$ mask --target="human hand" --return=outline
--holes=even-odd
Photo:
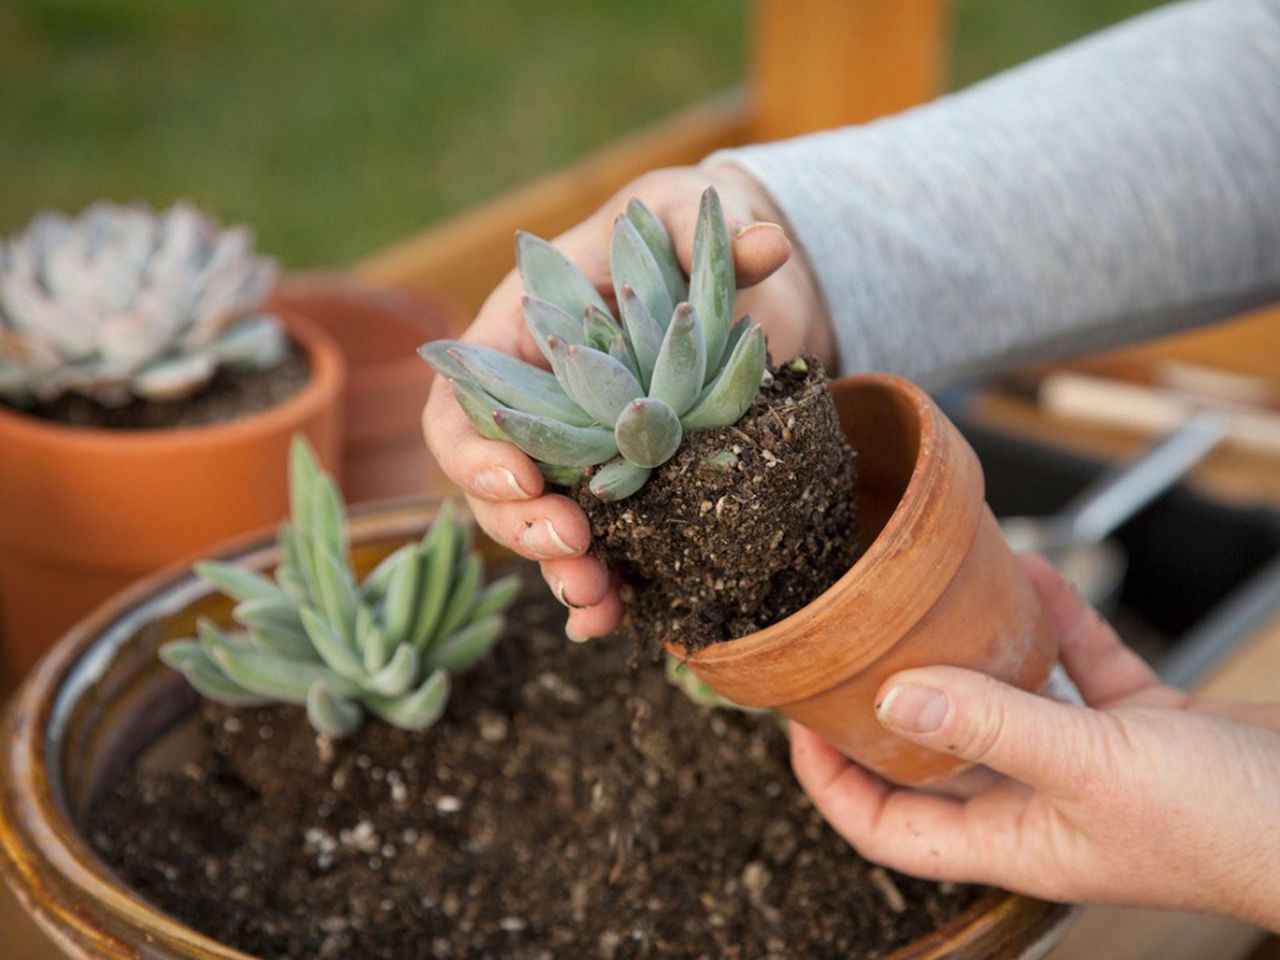
[[[632,197],[640,197],[666,225],[684,269],[689,270],[700,196],[709,185],[717,188],[732,235],[737,284],[742,290],[736,299],[735,316],[749,314],[763,328],[776,361],[804,352],[818,357],[830,368],[836,354],[830,325],[812,277],[778,225],[781,216],[755,181],[733,166],[660,170],[630,183],[595,214],[553,242],[612,301],[608,259],[610,227]],[[514,445],[482,438],[458,405],[446,378],[437,376],[424,412],[423,427],[427,444],[445,474],[462,488],[478,524],[497,542],[530,559],[541,561],[542,573],[557,597],[570,609],[567,634],[578,641],[610,632],[622,615],[616,585],[598,560],[587,555],[591,534],[585,514],[571,498],[546,492],[543,478],[533,461]],[[495,289],[462,339],[487,345],[543,367],[546,362],[525,328],[521,306],[524,290],[514,270]]]
[[[792,761],[797,777],[825,819],[866,858],[909,874],[934,879],[984,883],[1054,900],[1196,909],[1228,913],[1280,931],[1280,706],[1201,704],[1164,684],[1039,556],[1022,559],[1059,634],[1061,661],[1090,706],[1067,705],[1018,690],[975,672],[947,666],[906,670],[889,679],[879,691],[877,713],[885,726],[909,740],[978,763],[1010,778],[969,799],[959,800],[890,785],[852,763],[809,730],[792,724]]]

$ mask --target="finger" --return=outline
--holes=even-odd
[[[1084,602],[1073,588],[1044,557],[1029,554],[1019,557],[1039,596],[1059,639],[1059,654],[1062,664],[1088,704],[1095,706],[1105,706],[1142,690],[1162,685],[1154,671],[1120,640],[1114,630],[1097,611]]]
[[[562,495],[546,495],[527,502],[515,503],[498,503],[477,498],[468,493],[467,500],[478,524],[493,541],[529,559],[538,560],[561,559],[584,555],[590,543],[589,523],[577,503]]]
[[[1202,701],[1194,704],[1191,708],[1195,712],[1228,718],[1242,723],[1280,731],[1280,704],[1227,703],[1207,701]]]
[[[733,237],[736,284],[739,289],[751,287],[766,279],[786,264],[791,255],[792,247],[783,228],[776,223],[760,222],[741,227]]]
[[[876,697],[877,718],[892,732],[929,748],[987,766],[1014,779],[1058,796],[1075,796],[1106,769],[1116,754],[1115,731],[1105,714],[1028,693],[977,672],[954,667],[931,667],[902,671],[886,681]]]
[[[589,554],[583,557],[559,560],[548,560],[541,563],[542,574],[553,594],[564,606],[580,609],[598,604],[603,600],[610,587],[609,575],[603,563],[595,556]]]
[[[599,603],[582,609],[571,609],[566,626],[566,635],[575,642],[582,642],[593,638],[605,636],[614,631],[622,620],[623,608],[616,582],[611,580],[608,590]]]
[[[975,856],[974,828],[967,819],[965,804],[955,799],[911,790],[896,789],[854,764],[810,730],[793,722],[790,726],[792,767],[802,787],[827,822],[865,858],[901,871],[928,878],[962,880],[973,879],[983,858]]]
[[[481,437],[453,396],[451,386],[445,378],[437,377],[423,413],[423,431],[428,448],[447,477],[472,496],[489,501],[526,501],[540,496],[544,488],[543,477],[531,459],[514,445]]]

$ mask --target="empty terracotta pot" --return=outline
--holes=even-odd
[[[231,537],[276,522],[287,514],[286,464],[291,437],[300,431],[309,438],[323,463],[333,470],[339,450],[343,361],[334,343],[310,322],[292,315],[285,317],[291,334],[307,355],[312,373],[307,384],[294,396],[260,413],[214,425],[164,430],[108,430],[63,426],[0,408],[0,631],[5,678],[17,681],[53,641],[98,604],[144,574]]]
[[[0,726],[0,874],[65,956],[85,960],[252,960],[247,954],[202,935],[168,915],[125,886],[93,850],[81,828],[92,800],[141,755],[174,769],[192,755],[183,745],[181,723],[194,709],[195,697],[181,677],[160,663],[155,652],[165,641],[190,634],[197,616],[224,618],[232,604],[186,568],[177,568],[155,575],[97,610],[57,644],[10,703]],[[953,920],[883,960],[1037,960],[1061,938],[1072,916],[1071,908],[992,889]],[[350,518],[349,527],[354,563],[363,574],[400,545],[420,537],[435,512],[431,506],[402,504],[379,506]],[[226,549],[221,558],[267,571],[278,559],[273,540],[263,539]],[[510,558],[481,537],[479,542],[488,562],[506,562]],[[696,828],[697,811],[690,811],[690,826]]]
[[[973,668],[1030,691],[1043,687],[1057,658],[1057,640],[1032,586],[1002,536],[985,500],[983,472],[971,447],[925,393],[901,377],[873,374],[842,378],[831,385],[842,427],[858,458],[858,523],[865,552],[849,571],[813,602],[780,622],[748,636],[709,647],[687,658],[688,667],[723,695],[743,705],[774,708],[819,733],[849,757],[894,782],[917,786],[946,779],[964,770],[965,763],[893,736],[876,719],[873,699],[889,676],[909,667],[944,664]]]
[[[417,347],[427,341],[452,336],[462,328],[455,310],[419,293],[377,286],[338,274],[303,274],[286,277],[272,294],[269,304],[301,313],[323,328],[337,343],[347,362],[343,488],[348,501],[355,502],[409,495],[443,495],[451,490],[426,448],[421,431],[421,417],[434,372],[417,356]]]

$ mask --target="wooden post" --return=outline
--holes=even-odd
[[[753,96],[757,113],[754,138],[772,140],[865,121],[931,100],[942,90],[947,38],[947,3],[943,0],[757,0],[755,16]]]

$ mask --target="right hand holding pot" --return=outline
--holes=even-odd
[[[932,879],[985,883],[1055,900],[1214,910],[1280,930],[1280,723],[1280,706],[1202,704],[1159,679],[1040,557],[1023,557],[1023,562],[1059,634],[1061,661],[1089,705],[1081,708],[1038,697],[969,670],[941,666],[903,671],[886,681],[877,699],[877,716],[891,731],[916,743],[984,765],[1009,778],[965,801],[893,786],[856,766],[807,729],[792,725],[792,761],[798,779],[823,815],[863,856],[897,870]]]

